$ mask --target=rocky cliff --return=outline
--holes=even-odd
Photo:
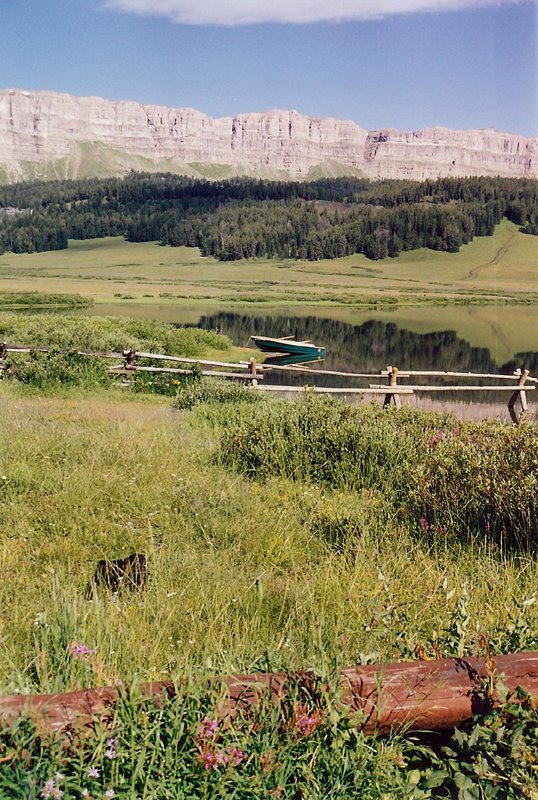
[[[456,131],[437,127],[409,133],[391,129],[368,132],[350,121],[310,117],[291,111],[277,110],[213,119],[193,109],[145,105],[129,101],[113,102],[94,97],[78,97],[50,92],[28,92],[16,90],[0,90],[0,182],[42,177],[51,178],[121,175],[132,169],[168,171],[213,177],[242,174],[299,178],[320,175],[363,174],[373,178],[407,178],[420,180],[448,175],[458,176],[489,175],[538,177],[538,140],[491,130]]]

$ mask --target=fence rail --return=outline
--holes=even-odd
[[[522,421],[528,409],[527,392],[535,390],[538,378],[530,376],[528,369],[516,369],[512,375],[497,373],[480,373],[434,370],[406,370],[388,366],[378,372],[359,372],[331,370],[295,365],[258,364],[255,358],[239,362],[229,362],[138,351],[132,348],[119,351],[106,351],[76,350],[79,355],[118,360],[122,358],[122,363],[112,365],[109,369],[110,374],[128,376],[138,372],[184,375],[196,373],[204,376],[229,380],[247,381],[262,391],[280,393],[298,393],[307,386],[269,385],[260,385],[268,371],[279,371],[313,376],[340,377],[347,379],[386,379],[386,383],[371,383],[366,387],[347,388],[312,385],[307,388],[314,393],[341,395],[384,395],[383,405],[400,407],[402,395],[445,392],[492,392],[511,393],[507,406],[510,417],[516,426]],[[464,379],[476,381],[510,381],[513,385],[463,385],[454,383],[427,385],[397,383],[401,379],[430,377],[444,379]],[[51,352],[52,347],[0,343],[0,376],[9,353]],[[140,364],[138,360],[147,360],[188,365],[184,367],[157,366]],[[68,349],[58,351],[68,353]]]

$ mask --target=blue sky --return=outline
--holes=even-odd
[[[241,0],[0,0],[0,88],[42,89],[167,105],[193,107],[214,117],[273,108],[295,109],[306,114],[351,119],[368,130],[388,126],[410,131],[434,124],[461,129],[490,127],[531,136],[538,136],[538,6],[533,2],[474,0]]]

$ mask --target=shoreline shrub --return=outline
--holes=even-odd
[[[387,504],[399,512],[406,525],[428,536],[477,538],[506,547],[531,548],[538,543],[538,425],[530,423],[515,427],[498,422],[458,423],[453,417],[411,410],[383,410],[376,405],[350,406],[336,401],[307,396],[294,402],[275,401],[230,424],[220,438],[220,456],[223,462],[254,478],[263,480],[276,475],[326,485],[338,490],[375,489],[383,493]]]
[[[65,353],[54,350],[45,353],[33,351],[27,356],[12,353],[6,362],[6,376],[23,384],[37,388],[51,388],[57,385],[91,388],[112,386],[112,379],[106,363],[98,359],[80,355],[74,351]]]

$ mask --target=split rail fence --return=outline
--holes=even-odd
[[[247,382],[261,391],[280,393],[298,393],[307,388],[310,392],[337,395],[382,395],[384,407],[392,405],[399,409],[402,396],[424,393],[452,392],[459,393],[491,392],[509,394],[507,405],[510,417],[516,426],[522,421],[528,409],[527,392],[535,390],[538,378],[530,376],[528,369],[516,369],[512,374],[480,373],[433,370],[406,370],[390,365],[376,373],[327,370],[307,367],[258,363],[255,358],[237,363],[184,357],[126,349],[119,352],[110,352],[83,350],[76,351],[80,355],[122,361],[109,367],[109,373],[127,378],[138,372],[184,376],[196,373],[208,377]],[[333,387],[305,384],[299,386],[266,384],[260,383],[268,371],[286,372],[308,376],[337,377],[349,380],[361,379],[372,380],[384,379],[384,383],[370,382],[367,387]],[[49,352],[51,348],[39,346],[16,345],[0,342],[0,377],[4,369],[6,359],[9,353]],[[397,383],[400,379],[417,379],[434,378],[452,382],[426,385]],[[488,385],[464,385],[453,382],[462,379],[477,381],[489,381]],[[160,366],[139,364],[140,360],[179,364],[184,366]]]

